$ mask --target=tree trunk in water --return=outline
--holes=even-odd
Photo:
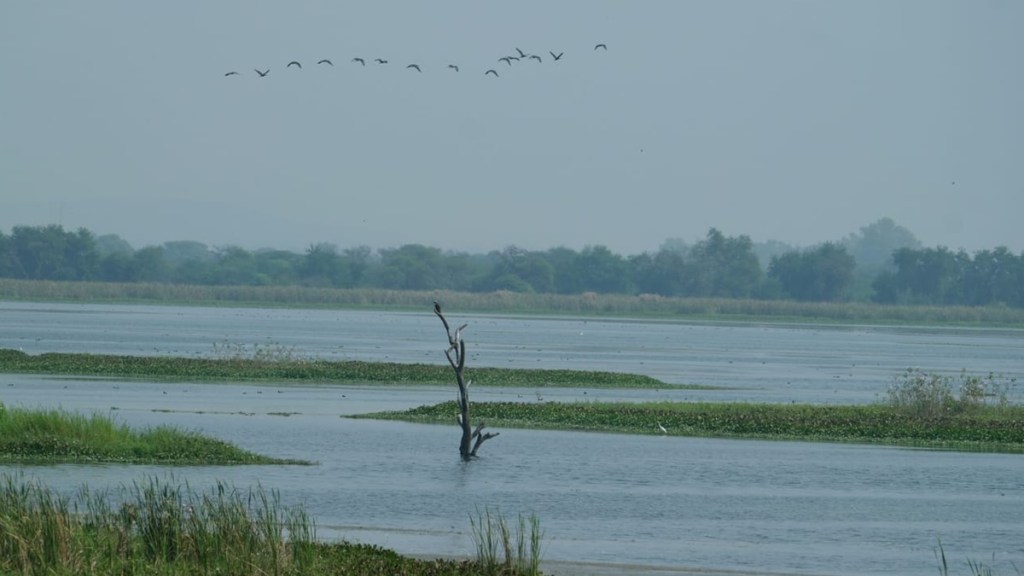
[[[447,358],[455,373],[458,389],[458,400],[459,412],[457,420],[462,432],[459,451],[461,457],[465,462],[474,459],[481,444],[485,441],[498,435],[498,433],[482,433],[486,425],[481,422],[474,429],[471,423],[468,389],[472,381],[466,381],[463,374],[465,366],[465,343],[461,335],[462,331],[466,328],[466,324],[461,325],[453,332],[442,311],[440,304],[434,301],[434,312],[441,320],[448,336],[449,346],[445,353]]]

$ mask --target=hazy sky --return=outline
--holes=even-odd
[[[727,234],[806,245],[840,238],[886,216],[914,232],[924,244],[976,250],[1001,245],[1024,251],[1024,1],[515,0],[371,1],[3,1],[0,5],[0,226],[55,224],[120,235],[137,247],[171,240],[302,250],[315,242],[382,248],[416,242],[449,250],[480,252],[515,245],[529,249],[602,244],[623,255],[655,250],[667,238],[700,239],[713,226]],[[544,58],[507,65],[496,60],[518,48]],[[262,79],[252,69],[271,69]],[[548,51],[565,54],[554,63]]]

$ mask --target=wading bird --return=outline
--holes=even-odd
[[[292,61],[288,63],[286,67],[296,66],[301,69],[302,67],[302,65],[297,61]]]
[[[594,50],[601,48],[607,51],[607,47],[606,44],[600,43],[595,45]]]
[[[418,72],[422,72],[421,71],[420,67],[416,64],[410,64],[405,68],[410,68],[414,69]]]
[[[258,69],[254,69],[254,70],[260,77],[264,77],[269,74],[270,70],[269,68],[265,71],[261,71]]]
[[[364,66],[365,66],[365,61],[363,58],[357,57],[352,59],[353,62],[357,62]]]
[[[658,427],[660,431],[664,434],[667,434],[668,431],[667,430],[660,422],[657,422]]]
[[[224,74],[225,77],[235,75],[240,75],[240,73],[236,71],[231,71],[229,72]]]
[[[499,75],[494,69],[490,69],[485,72],[485,75],[489,74],[493,74],[495,77],[499,77]]]
[[[453,64],[449,64],[448,67],[448,68],[452,69],[457,72],[459,72],[459,68],[458,66]]]
[[[333,66],[333,62],[331,60],[327,59],[320,59],[322,60],[318,61],[318,64],[328,64],[332,66]]]
[[[549,51],[549,53],[554,61],[556,61],[560,60],[564,53],[564,51],[557,54],[553,53],[554,52]]]

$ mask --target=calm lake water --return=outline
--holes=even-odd
[[[547,561],[608,563],[612,572],[641,568],[801,574],[936,574],[936,546],[940,537],[955,574],[967,574],[966,559],[982,561],[1008,573],[1024,564],[1024,457],[817,443],[745,441],[517,430],[505,430],[481,449],[483,458],[467,465],[457,459],[457,428],[347,419],[345,415],[433,403],[454,397],[454,387],[297,386],[290,384],[238,384],[152,383],[0,374],[0,400],[9,405],[107,412],[133,426],[167,424],[199,430],[267,455],[317,460],[313,467],[0,466],[0,472],[21,473],[61,489],[115,486],[151,475],[179,477],[198,489],[224,479],[242,488],[257,485],[280,491],[284,503],[303,505],[316,519],[320,537],[377,543],[410,554],[465,555],[473,551],[468,517],[488,505],[508,516],[536,513],[544,528]],[[452,315],[455,322],[466,322],[470,365],[596,369],[650,374],[670,384],[699,383],[731,388],[712,392],[661,390],[475,389],[473,400],[520,399],[524,401],[686,399],[834,403],[879,401],[893,377],[908,366],[947,372],[997,373],[1022,378],[1024,331],[1011,330],[696,324]],[[214,343],[294,347],[297,354],[324,358],[444,363],[444,330],[434,315],[375,312],[0,303],[0,346],[35,353],[55,351],[214,356]],[[552,563],[555,573],[569,569]]]

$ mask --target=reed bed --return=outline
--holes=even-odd
[[[474,419],[486,421],[489,427],[532,428],[682,436],[867,443],[955,450],[1024,453],[1024,406],[980,406],[970,411],[934,417],[921,417],[892,406],[882,405],[849,406],[777,404],[659,402],[655,403],[543,403],[479,402],[472,405]],[[355,416],[362,418],[390,419],[450,425],[458,409],[452,401],[398,412],[386,412]]]
[[[30,576],[97,576],[147,574],[173,576],[217,574],[228,576],[272,575],[285,576],[383,575],[436,576],[532,576],[540,573],[533,553],[525,546],[522,566],[516,561],[491,564],[476,560],[425,560],[403,557],[390,550],[364,544],[319,542],[316,538],[315,521],[300,507],[287,508],[281,504],[279,493],[261,487],[242,491],[220,481],[205,493],[194,490],[188,485],[151,477],[113,490],[91,491],[83,487],[73,495],[63,495],[39,483],[26,481],[19,476],[0,476],[0,573]],[[530,546],[540,547],[540,532],[535,518],[531,518]],[[500,530],[504,523],[484,530]]]
[[[0,349],[0,372],[88,376],[146,379],[261,381],[289,381],[374,384],[451,384],[453,378],[450,366],[439,364],[410,364],[379,362],[314,360],[298,358],[286,351],[253,352],[243,355],[233,353],[221,358],[132,356],[70,353],[49,353],[31,355],[16,350]],[[632,388],[663,388],[668,386],[657,379],[642,375],[596,371],[484,368],[468,368],[465,374],[478,385],[493,386]]]
[[[635,295],[587,293],[579,294],[530,294],[505,291],[478,293],[443,291],[409,291],[365,288],[343,289],[290,286],[210,286],[152,283],[68,282],[0,279],[0,300],[140,303],[280,307],[315,307],[388,309],[430,311],[433,299],[445,302],[446,308],[469,312],[633,317],[659,319],[791,321],[804,322],[927,324],[946,324],[1024,327],[1024,309],[996,305],[983,307],[903,305],[885,305],[862,302],[829,303],[742,299],[666,297],[648,294]]]
[[[180,465],[310,464],[306,461],[272,458],[252,453],[220,440],[166,426],[136,431],[105,416],[97,414],[87,416],[61,410],[28,410],[15,407],[9,408],[0,403],[0,461],[26,463],[72,462],[81,463],[107,462],[130,463],[154,463]]]

